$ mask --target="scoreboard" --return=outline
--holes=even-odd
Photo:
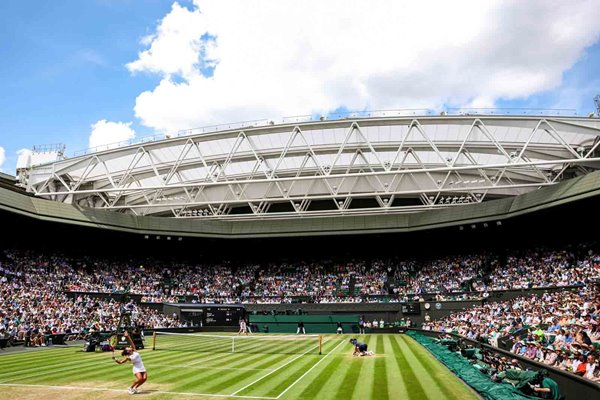
[[[401,308],[403,316],[404,315],[419,315],[420,313],[420,303],[416,302],[409,302],[407,303],[402,303]]]
[[[212,326],[218,327],[233,326],[237,326],[239,322],[239,319],[245,315],[245,310],[243,306],[212,305],[184,304],[180,305],[180,315],[182,320],[187,321],[191,321],[195,325],[211,327]]]
[[[244,310],[242,307],[228,306],[220,306],[207,308],[206,307],[204,326],[237,326],[240,318],[244,315]]]

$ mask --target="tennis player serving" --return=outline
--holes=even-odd
[[[135,344],[126,330],[124,335],[127,339],[130,345],[123,350],[122,354],[125,358],[119,360],[114,357],[112,357],[115,362],[119,364],[123,364],[129,361],[131,361],[133,365],[133,373],[136,379],[128,390],[128,394],[135,394],[139,392],[138,388],[147,380],[147,372],[145,368],[140,355],[136,350]]]

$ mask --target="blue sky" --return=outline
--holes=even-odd
[[[325,112],[338,109],[442,107],[478,105],[503,107],[574,108],[580,116],[594,110],[592,97],[600,92],[600,47],[596,16],[578,15],[570,45],[559,38],[553,41],[551,33],[538,44],[531,33],[523,32],[523,38],[531,39],[531,48],[548,47],[548,67],[537,58],[513,70],[536,77],[541,74],[540,83],[521,90],[497,79],[485,78],[486,69],[499,76],[510,68],[492,52],[481,58],[472,48],[487,47],[487,28],[458,34],[453,43],[467,40],[470,46],[457,45],[458,56],[446,56],[425,37],[419,47],[419,69],[409,69],[414,62],[390,51],[393,47],[379,53],[362,45],[356,50],[359,55],[364,52],[364,64],[344,62],[348,51],[335,52],[345,35],[329,47],[324,39],[340,33],[328,22],[314,21],[314,26],[289,33],[290,21],[270,22],[281,15],[313,22],[314,8],[323,5],[295,3],[299,10],[289,13],[272,4],[245,9],[242,2],[235,7],[214,1],[181,1],[175,7],[172,0],[55,0],[51,1],[3,0],[0,5],[0,145],[5,151],[6,159],[0,169],[13,174],[18,150],[40,144],[66,143],[68,155],[89,145],[92,126],[102,120],[129,123],[136,137],[215,123]],[[481,91],[468,89],[469,81],[461,81],[463,73],[445,72],[466,67],[457,60],[462,55],[471,59],[473,85],[481,87]],[[516,9],[497,5],[492,9],[482,9],[480,13],[498,15],[498,25],[503,26],[502,18]],[[354,43],[369,35],[369,26],[362,26],[356,33],[348,32],[348,40]],[[402,33],[391,27],[389,31],[368,40],[380,42]],[[437,89],[432,93],[411,83],[429,79]],[[509,45],[519,46],[519,36],[511,37]],[[534,20],[516,26],[527,28]],[[572,54],[563,49],[574,47]]]
[[[104,118],[132,121],[136,95],[158,82],[157,78],[144,74],[133,77],[124,65],[135,58],[140,48],[139,39],[150,32],[157,22],[171,7],[171,1],[153,0],[136,1],[76,1],[29,2],[8,0],[0,3],[0,145],[6,149],[7,160],[3,168],[12,174],[17,150],[39,144],[66,143],[69,151],[87,148],[91,124]]]

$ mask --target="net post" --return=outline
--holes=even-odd
[[[156,346],[156,331],[153,331],[153,337],[152,346],[152,350],[155,350]]]
[[[235,337],[232,337],[232,353],[235,353]]]
[[[319,335],[318,341],[319,345],[318,344],[319,350],[319,355],[322,355],[322,335]]]

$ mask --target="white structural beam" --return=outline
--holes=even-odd
[[[21,184],[37,196],[80,205],[142,215],[156,215],[183,218],[255,218],[355,213],[419,212],[429,209],[484,201],[489,198],[513,196],[557,183],[566,177],[583,174],[600,168],[598,153],[600,121],[582,118],[553,118],[505,116],[439,117],[416,118],[371,118],[255,128],[187,136],[125,147],[33,167],[21,175]]]

